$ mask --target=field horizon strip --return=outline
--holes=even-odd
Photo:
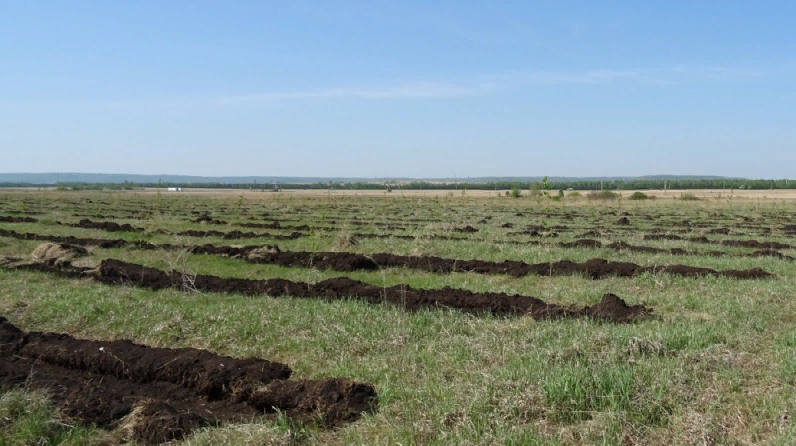
[[[796,274],[795,262],[771,257],[747,257],[752,248],[721,246],[730,256],[679,256],[600,248],[558,246],[595,227],[606,230],[597,239],[665,249],[695,249],[699,243],[681,240],[643,240],[643,235],[668,228],[697,236],[712,228],[729,228],[729,234],[710,235],[717,240],[749,239],[795,245],[786,228],[796,222],[796,201],[703,200],[694,202],[563,199],[436,197],[306,197],[264,193],[262,198],[248,196],[164,196],[130,193],[0,192],[0,216],[33,216],[38,222],[0,222],[0,229],[63,236],[111,238],[158,243],[269,244],[267,239],[177,238],[169,233],[196,229],[230,231],[240,222],[291,221],[291,226],[336,228],[306,231],[308,236],[276,243],[284,251],[373,253],[535,263],[567,259],[580,262],[596,257],[645,266],[674,263],[720,270],[761,268],[777,278],[743,281],[722,277],[691,278],[662,274],[595,280],[580,276],[507,276],[457,272],[442,274],[404,268],[344,272],[249,263],[240,259],[187,253],[182,250],[90,249],[88,255],[73,262],[90,267],[109,257],[171,271],[250,279],[285,279],[309,284],[340,276],[384,287],[406,284],[419,289],[459,288],[476,292],[518,294],[565,306],[594,305],[607,293],[654,309],[655,317],[638,324],[614,325],[584,319],[548,321],[478,317],[454,311],[405,312],[392,306],[375,306],[353,300],[254,299],[240,295],[117,287],[26,271],[0,269],[0,314],[25,331],[53,331],[86,339],[109,340],[124,338],[156,347],[192,347],[238,358],[256,357],[290,364],[297,380],[343,377],[373,385],[379,397],[379,410],[331,431],[311,423],[297,425],[284,418],[264,419],[196,430],[180,442],[187,445],[236,444],[540,444],[796,444],[796,429],[790,418],[796,407],[796,338],[792,332],[796,309],[792,287]],[[23,444],[35,441],[65,444],[118,443],[120,430],[74,423],[57,410],[57,402],[34,390],[6,389],[0,398],[0,443]],[[110,221],[143,228],[143,232],[110,232],[54,224],[78,222],[76,214],[99,215]],[[0,237],[0,256],[27,258],[41,242]],[[499,243],[512,230],[540,227],[548,236],[534,238],[539,244]],[[422,235],[415,239],[355,237],[356,233]],[[204,213],[229,225],[199,225],[188,220]],[[375,222],[408,227],[403,231],[387,230]],[[451,235],[464,240],[433,240],[432,234]],[[149,216],[142,219],[111,218],[131,214]],[[779,249],[785,255],[796,256],[793,247]],[[355,215],[364,225],[345,224]],[[455,232],[469,225],[478,232]],[[617,223],[626,216],[630,227]]]

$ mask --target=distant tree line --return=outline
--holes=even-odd
[[[338,182],[287,184],[251,183],[230,184],[222,183],[178,183],[174,182],[136,183],[126,181],[122,183],[103,183],[59,182],[54,185],[60,190],[129,190],[141,188],[165,188],[170,187],[193,188],[273,190],[278,189],[307,190],[445,190],[453,189],[482,190],[502,190],[538,188],[541,183],[535,182],[494,182],[482,183],[413,181],[408,183],[390,182]],[[599,190],[661,190],[665,188],[673,190],[692,189],[744,189],[753,190],[776,189],[796,189],[796,181],[785,179],[771,180],[725,179],[677,180],[637,179],[639,180],[625,180],[601,181],[597,180],[583,181],[550,182],[548,187],[552,189]],[[0,183],[0,187],[52,187],[53,185],[8,182]]]

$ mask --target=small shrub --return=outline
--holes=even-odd
[[[574,198],[581,197],[582,195],[580,192],[574,191],[567,194],[568,197],[572,197]]]
[[[511,190],[511,195],[509,195],[513,198],[520,198],[521,196],[521,191],[519,187],[520,186],[513,186]]]
[[[558,191],[558,195],[557,195],[559,199],[563,198],[565,195],[564,191],[562,189]]]
[[[681,193],[679,199],[685,201],[698,201],[701,199],[692,193]]]
[[[602,191],[593,191],[588,194],[587,198],[591,200],[607,200],[616,199],[620,197],[620,195],[608,190]]]
[[[528,188],[529,192],[529,196],[533,198],[537,198],[542,196],[542,193],[540,189],[540,184],[538,183],[531,183]]]
[[[629,198],[631,200],[646,200],[650,198],[647,194],[643,193],[644,192],[637,191],[632,194]]]

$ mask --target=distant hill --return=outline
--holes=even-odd
[[[461,178],[412,178],[314,177],[252,176],[227,176],[217,177],[174,175],[165,174],[161,175],[81,173],[0,173],[0,183],[26,183],[40,185],[53,185],[59,182],[105,183],[156,183],[160,181],[167,183],[208,183],[231,184],[250,184],[254,183],[263,184],[279,183],[286,184],[308,184],[333,182],[338,183],[367,182],[382,183],[388,181],[405,182],[412,181],[485,183],[498,182],[532,182],[541,181],[543,177],[538,176],[520,177],[483,177]],[[550,182],[638,180],[705,180],[730,178],[718,176],[660,175],[649,175],[634,177],[549,177]]]

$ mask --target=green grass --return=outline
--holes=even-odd
[[[652,255],[600,249],[564,249],[556,246],[595,226],[611,229],[621,212],[628,212],[633,231],[614,231],[602,240],[669,248],[716,249],[739,254],[750,250],[670,241],[641,241],[639,235],[652,225],[676,228],[675,222],[713,222],[734,232],[709,238],[793,241],[778,230],[796,215],[794,204],[707,200],[687,204],[678,200],[620,201],[563,200],[559,202],[466,197],[410,198],[393,193],[389,197],[304,198],[275,194],[237,206],[238,198],[162,196],[163,214],[145,220],[113,219],[149,230],[234,229],[187,223],[191,210],[213,210],[214,217],[232,221],[297,219],[284,224],[339,225],[352,218],[405,225],[405,231],[390,231],[371,225],[345,227],[348,232],[463,235],[450,232],[453,227],[469,224],[481,229],[464,241],[363,239],[348,251],[436,255],[461,259],[544,261],[566,259],[581,261],[596,257],[635,262],[644,265],[678,263],[722,269],[760,267],[779,276],[771,281],[740,281],[723,278],[690,279],[650,273],[637,278],[593,281],[580,277],[513,277],[458,273],[441,275],[402,269],[349,273],[249,264],[241,260],[199,255],[179,256],[177,252],[93,249],[90,261],[111,257],[148,265],[230,277],[267,278],[278,277],[311,282],[342,275],[380,285],[406,283],[419,288],[451,287],[532,295],[556,304],[595,304],[605,292],[655,308],[655,319],[633,325],[614,325],[582,320],[536,322],[529,319],[476,317],[450,311],[405,312],[398,308],[351,301],[327,301],[189,293],[104,286],[87,280],[68,280],[35,273],[0,270],[0,313],[23,329],[65,332],[79,337],[102,339],[129,338],[149,345],[202,348],[237,357],[256,356],[290,364],[297,378],[344,376],[374,384],[379,394],[380,411],[353,424],[332,431],[296,426],[283,418],[203,430],[183,442],[188,445],[243,444],[422,444],[426,445],[487,444],[683,444],[794,444],[796,430],[782,415],[796,411],[796,342],[793,332],[796,310],[791,290],[796,271],[793,262],[767,258]],[[0,194],[0,216],[19,210],[20,201],[47,224],[0,224],[4,229],[97,238],[147,238],[156,244],[180,241],[167,234],[112,233],[53,225],[53,221],[78,221],[73,212],[112,215],[153,208],[156,197],[126,193],[46,194]],[[14,390],[0,396],[0,444],[83,444],[100,441],[108,434],[60,419],[53,405],[38,393]],[[539,239],[507,236],[506,232],[544,221],[548,226],[566,225],[572,229],[539,245],[499,243]],[[289,250],[334,250],[341,230],[316,230],[313,236],[277,244]],[[38,243],[0,238],[0,255],[26,255]],[[188,242],[236,244],[274,243],[268,239],[233,241],[183,238]],[[742,226],[748,223],[771,229],[770,236]],[[512,222],[515,229],[499,228],[504,222]],[[291,230],[250,230],[280,233]]]

